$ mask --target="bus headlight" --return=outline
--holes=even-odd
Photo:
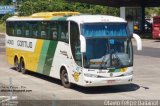
[[[133,71],[129,71],[131,72],[127,72],[122,75],[126,75],[125,76],[133,75]]]
[[[86,73],[84,73],[84,76],[88,77],[97,78],[98,76],[98,75]]]

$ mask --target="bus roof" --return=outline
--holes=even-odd
[[[32,18],[46,18],[47,19],[55,17],[66,16],[70,16],[80,14],[79,12],[39,12],[41,13],[36,13],[31,15]]]
[[[74,21],[78,23],[96,23],[105,22],[109,23],[107,22],[111,22],[114,23],[112,22],[118,23],[116,22],[120,23],[124,22],[122,23],[127,22],[125,20],[119,17],[104,15],[78,15],[76,16],[68,17],[67,20]]]
[[[79,12],[41,12],[39,13],[35,13],[30,16],[22,16],[24,17],[15,16],[8,18],[7,21],[14,21],[29,20],[51,20],[55,18],[55,19],[64,18],[62,17],[67,17],[75,15],[80,14]]]
[[[14,16],[7,19],[7,21],[27,21],[31,20],[29,21],[44,20],[68,20],[73,21],[79,23],[89,23],[104,22],[126,22],[125,20],[119,17],[104,15],[85,15],[81,14],[78,12],[39,12],[41,13],[36,13],[31,15],[31,16],[26,17],[22,17]]]

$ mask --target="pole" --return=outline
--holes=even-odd
[[[10,78],[9,81],[10,85],[9,83],[10,87],[9,86],[10,89],[10,100],[12,100],[13,92],[12,82],[12,78]]]
[[[52,106],[56,106],[56,96],[57,95],[53,94]]]
[[[141,23],[142,27],[141,25],[142,31],[140,32],[145,33],[145,6],[140,7],[142,8],[142,25]]]

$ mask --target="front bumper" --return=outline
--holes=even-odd
[[[133,76],[134,75],[129,75],[127,76],[116,77],[106,78],[96,78],[84,77],[84,82],[82,86],[88,87],[95,86],[102,86],[115,85],[128,84],[132,82]]]

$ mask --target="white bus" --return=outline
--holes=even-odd
[[[6,24],[6,55],[8,63],[14,65],[17,71],[24,73],[31,71],[39,73],[45,75],[50,76],[54,78],[61,79],[63,86],[69,88],[72,84],[76,84],[82,86],[88,87],[95,86],[102,86],[123,84],[127,84],[131,83],[133,76],[133,48],[131,40],[132,36],[136,39],[138,47],[138,51],[142,49],[141,39],[138,35],[130,33],[128,28],[127,23],[124,19],[118,17],[103,15],[82,15],[77,12],[45,12],[41,13],[36,13],[30,16],[26,17],[20,17],[14,16],[7,19]]]

